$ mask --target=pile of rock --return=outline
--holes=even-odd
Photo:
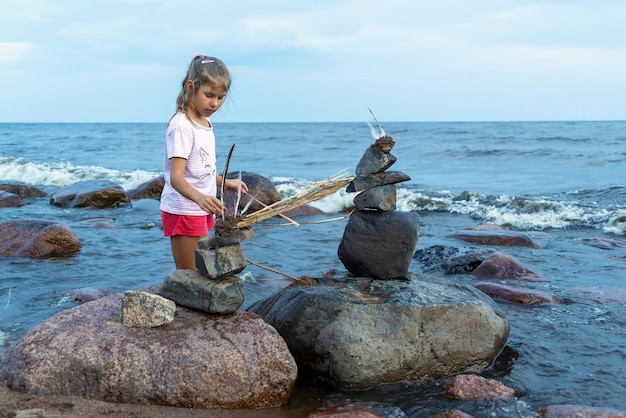
[[[396,211],[396,184],[404,181],[411,180],[409,176],[399,171],[385,171],[398,160],[390,152],[395,143],[391,137],[382,135],[364,153],[356,168],[355,178],[347,188],[346,192],[361,192],[354,199],[355,210],[350,217],[338,249],[338,256],[348,271],[355,275],[385,280],[394,279],[410,279],[408,271],[419,236],[419,217],[417,213]]]
[[[197,270],[176,270],[165,279],[161,289],[161,296],[173,300],[176,304],[211,314],[228,314],[237,311],[242,305],[244,301],[244,287],[242,282],[236,275],[246,267],[246,261],[239,238],[212,235],[204,239],[200,240],[195,253]]]

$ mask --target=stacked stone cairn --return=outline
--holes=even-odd
[[[235,275],[246,268],[246,260],[238,237],[227,237],[215,235],[211,235],[199,241],[195,254],[197,270],[176,270],[167,277],[161,287],[161,296],[173,300],[176,304],[211,314],[229,314],[235,312],[244,304],[244,289],[242,281]]]
[[[399,171],[385,171],[396,162],[397,158],[389,152],[395,144],[393,139],[383,133],[364,153],[356,168],[355,178],[347,187],[346,192],[360,192],[353,200],[355,207],[348,221],[338,249],[338,256],[348,271],[354,275],[383,280],[411,280],[408,271],[419,236],[419,217],[418,213],[396,211],[396,184],[404,181],[411,180],[409,176]]]

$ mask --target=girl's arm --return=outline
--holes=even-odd
[[[225,208],[215,196],[206,196],[193,187],[184,177],[184,173],[187,160],[179,157],[173,157],[171,160],[171,165],[170,182],[173,188],[185,197],[193,201],[207,213],[218,215],[223,215]]]

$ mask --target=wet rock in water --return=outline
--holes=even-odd
[[[150,199],[160,200],[161,194],[165,183],[164,176],[160,176],[143,183],[137,187],[133,189],[127,191],[128,196],[131,200]]]
[[[470,251],[453,257],[442,263],[442,268],[446,274],[467,274],[471,273],[488,257],[494,253],[489,250],[483,250],[481,251]]]
[[[472,273],[475,277],[485,279],[511,279],[523,281],[538,282],[543,282],[548,280],[546,278],[526,268],[517,260],[513,257],[504,253],[496,252],[484,260]]]
[[[282,335],[298,364],[302,380],[347,389],[362,389],[386,383],[405,381],[420,381],[448,376],[461,372],[479,372],[488,368],[505,345],[509,334],[509,323],[490,298],[470,287],[432,283],[425,278],[408,282],[392,280],[374,280],[367,278],[338,278],[331,280],[320,280],[318,286],[289,286],[273,296],[254,303],[248,310],[258,313]]]
[[[388,212],[368,211],[358,211],[350,216],[338,249],[338,255],[341,261],[348,271],[355,275],[387,280],[392,279],[408,279],[407,274],[419,236],[419,215],[414,212],[404,212],[392,211]]]
[[[456,409],[451,409],[440,413],[435,416],[435,418],[473,418],[473,416],[466,413],[460,410]]]
[[[589,417],[598,418],[626,418],[626,412],[621,411],[613,408],[579,405],[565,404],[563,405],[553,405],[539,408],[535,411],[542,417],[551,418]]]
[[[0,223],[0,255],[26,257],[35,257],[58,256],[70,255],[80,250],[82,246],[79,240],[69,227],[59,223],[49,221],[33,220],[15,220]]]
[[[0,208],[16,207],[20,207],[24,205],[24,203],[18,195],[0,190]]]
[[[164,282],[161,289],[161,295],[169,299],[173,300],[176,304],[211,314],[229,314],[235,312],[243,305],[244,299],[244,286],[240,279],[236,276],[229,276],[222,278],[218,281],[207,278],[195,270],[176,270],[167,277]]]
[[[112,182],[105,180],[86,180],[59,189],[50,195],[50,203],[56,206],[75,208],[85,207],[102,208],[118,207],[123,206],[130,205],[130,200],[127,194],[121,186]]]
[[[533,248],[541,248],[527,235],[522,233],[511,231],[487,230],[461,230],[449,236],[449,237],[465,241],[483,245],[504,246],[521,246]]]
[[[542,303],[556,304],[559,303],[558,299],[544,292],[532,289],[515,287],[493,282],[478,282],[473,285],[486,294],[494,298],[497,298],[524,305],[532,305]]]
[[[480,231],[485,230],[506,230],[506,228],[500,225],[496,224],[492,224],[488,223],[489,224],[482,224],[475,227],[470,227],[465,229],[470,230],[476,230]]]
[[[243,271],[247,264],[246,259],[239,241],[227,244],[215,245],[218,238],[213,238],[213,240],[205,239],[200,240],[195,251],[195,257],[196,267],[199,273],[208,278],[216,280],[225,277],[233,275]]]
[[[16,195],[23,199],[26,198],[31,198],[44,197],[48,195],[46,192],[34,186],[19,184],[6,183],[2,183],[0,186],[0,190]]]
[[[356,167],[355,173],[357,176],[380,173],[392,166],[397,160],[395,156],[387,152],[384,152],[377,148],[373,147],[368,147],[364,153]]]
[[[477,375],[465,374],[461,374],[447,379],[443,382],[443,386],[446,390],[449,396],[458,399],[466,401],[479,400],[491,400],[495,399],[508,400],[514,399],[516,395],[514,390],[494,380],[485,378]]]
[[[176,310],[176,306],[174,302],[159,295],[138,291],[127,291],[123,293],[121,312],[121,317],[123,325],[127,327],[154,328],[174,321],[174,315]]]
[[[237,212],[237,214],[250,203],[246,214],[250,214],[259,210],[266,206],[277,202],[281,200],[280,194],[273,183],[270,179],[256,173],[250,172],[242,171],[242,180],[248,187],[248,194],[242,194],[237,211],[235,210],[235,204],[237,201],[237,194],[235,191],[227,190],[224,191],[224,203],[227,208],[226,212],[228,216],[233,216]],[[226,175],[228,179],[235,179],[239,177],[239,172],[230,172]],[[218,185],[218,198],[220,192]],[[251,204],[250,202],[254,197],[254,200]]]
[[[323,407],[308,414],[306,418],[383,418],[380,414],[376,413],[365,406],[361,406],[356,404],[347,404],[345,405],[336,405]]]
[[[385,186],[377,186],[366,190],[358,194],[353,200],[356,210],[370,210],[391,211],[396,210],[396,185],[387,185]]]
[[[168,406],[203,409],[221,408],[228,409],[251,409],[284,405],[289,400],[297,375],[297,366],[284,341],[277,332],[257,315],[246,312],[223,316],[212,316],[178,306],[174,322],[155,328],[129,328],[124,326],[120,318],[122,294],[115,294],[104,298],[60,312],[29,331],[12,347],[4,358],[3,379],[10,389],[37,395],[53,396],[57,395],[72,396],[118,403]]]

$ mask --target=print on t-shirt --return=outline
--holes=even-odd
[[[208,171],[207,173],[200,176],[202,178],[209,176],[214,171],[210,163],[210,157],[208,152],[207,152],[202,148],[201,147],[199,151],[201,159],[204,166]]]

